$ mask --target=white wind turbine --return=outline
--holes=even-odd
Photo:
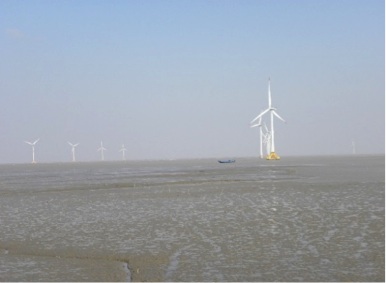
[[[271,127],[270,132],[270,152],[266,159],[269,160],[278,160],[281,158],[276,154],[275,150],[274,139],[274,116],[275,116],[284,122],[285,122],[285,120],[279,116],[275,110],[278,110],[272,106],[271,92],[270,89],[270,80],[269,78],[268,85],[268,108],[261,113],[255,118],[250,122],[253,123],[267,113],[270,112]]]
[[[352,152],[355,156],[356,152],[356,147],[355,142],[356,141],[352,140]]]
[[[265,135],[264,133],[264,138],[263,143],[265,144],[266,148],[266,152],[267,156],[269,155],[271,151],[270,152],[271,141],[270,143],[271,139],[271,136],[269,131],[265,123],[264,122],[264,127],[266,131]]]
[[[120,150],[118,151],[121,152],[122,152],[122,160],[126,160],[125,155],[125,153],[127,150],[124,145],[123,143],[122,146]]]
[[[103,147],[103,143],[101,140],[101,144],[100,148],[96,149],[99,151],[101,151],[101,160],[104,161],[104,151],[107,150],[107,149]]]
[[[73,144],[69,142],[67,143],[72,147],[71,152],[72,150],[72,160],[73,162],[77,161],[75,159],[75,146],[76,148],[79,144],[80,143]]]
[[[258,120],[257,124],[252,125],[250,126],[251,128],[255,127],[259,127],[260,137],[260,158],[263,158],[263,137],[264,135],[262,129],[262,118],[261,116]]]
[[[40,138],[34,141],[35,142],[30,142],[26,141],[24,142],[32,146],[32,163],[36,163],[35,158],[35,147],[36,143],[40,140]]]

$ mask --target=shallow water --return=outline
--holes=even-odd
[[[119,281],[136,280],[159,281],[384,281],[384,156],[347,156],[343,157],[294,157],[272,162],[258,159],[239,159],[233,164],[219,164],[214,160],[191,160],[126,162],[0,165],[0,281]]]

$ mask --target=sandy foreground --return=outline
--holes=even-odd
[[[384,166],[384,161],[380,160],[366,165],[366,173],[361,166],[344,167],[339,163],[323,160],[318,163],[282,163],[274,166],[249,162],[229,166],[190,164],[143,168],[116,167],[79,171],[62,174],[57,176],[54,169],[39,171],[46,181],[41,185],[38,178],[31,180],[30,189],[20,189],[20,184],[14,184],[14,189],[5,189],[17,179],[1,183],[0,200],[0,281],[384,281]]]

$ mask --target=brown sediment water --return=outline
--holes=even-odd
[[[384,156],[348,156],[344,157],[283,158],[279,161],[268,161],[257,159],[237,159],[235,164],[219,164],[214,160],[195,160],[17,165],[2,165],[0,172],[0,281],[384,281]]]

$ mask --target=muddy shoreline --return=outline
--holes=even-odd
[[[384,281],[384,158],[372,159],[357,159],[345,161],[336,159],[306,160],[279,163],[273,166],[258,160],[249,160],[225,167],[205,161],[137,164],[92,165],[81,165],[74,170],[67,165],[54,168],[32,167],[39,171],[32,183],[21,179],[16,168],[12,167],[0,185],[2,228],[0,232],[0,277],[1,281],[162,281]],[[0,174],[7,174],[3,169]]]

